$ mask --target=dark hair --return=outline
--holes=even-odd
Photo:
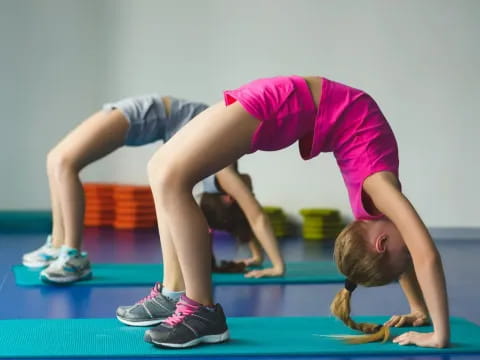
[[[217,187],[223,192],[218,194],[208,193],[203,194],[200,202],[200,206],[207,220],[209,227],[213,229],[223,230],[232,234],[239,242],[244,243],[249,242],[253,236],[253,232],[247,219],[243,211],[235,200],[231,199],[233,201],[226,201],[225,197],[229,196],[216,181]],[[238,173],[238,163],[237,161],[232,164],[234,169],[248,187],[252,190],[252,183],[249,175]]]
[[[235,201],[226,203],[223,197],[226,195],[205,193],[203,194],[200,202],[200,206],[207,220],[207,222],[210,228],[226,231],[230,233],[242,243],[247,242],[252,238],[252,231],[248,222],[243,212],[239,206]]]

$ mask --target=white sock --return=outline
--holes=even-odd
[[[161,292],[162,294],[163,295],[172,299],[176,301],[178,301],[183,294],[185,294],[185,291],[173,291],[163,287]]]

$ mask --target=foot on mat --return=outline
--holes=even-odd
[[[48,283],[67,284],[78,281],[90,279],[92,276],[90,264],[87,253],[63,246],[57,259],[51,263],[48,267],[41,271],[40,276],[41,280]]]
[[[229,340],[229,334],[224,313],[222,308],[219,303],[212,307],[203,306],[197,303],[183,295],[177,304],[176,310],[174,314],[156,327],[145,332],[144,340],[157,346],[173,348],[185,348],[194,346],[203,343],[217,343]]]
[[[132,326],[150,326],[159,324],[162,321],[169,317],[174,313],[177,301],[162,294],[162,284],[157,282],[151,290],[150,294],[133,305],[129,306],[119,306],[116,311],[117,319],[123,323]]]

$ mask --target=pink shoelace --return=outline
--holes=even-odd
[[[175,313],[163,321],[170,326],[174,326],[180,323],[185,317],[194,313],[199,309],[199,305],[193,305],[186,302],[182,299],[180,299],[177,303]]]
[[[137,304],[141,304],[148,300],[149,300],[159,295],[160,294],[161,284],[157,282],[151,290],[150,294],[145,297],[137,302]]]

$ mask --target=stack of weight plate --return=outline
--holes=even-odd
[[[113,197],[114,184],[96,183],[86,183],[83,185],[85,196],[85,208],[84,225],[88,227],[112,226],[115,218],[115,205]]]
[[[262,208],[269,218],[273,228],[274,233],[276,237],[284,237],[289,235],[289,232],[287,220],[282,208],[278,207],[270,206],[266,206]]]
[[[342,229],[343,227],[339,211],[334,209],[311,208],[300,209],[300,213],[304,218],[302,232],[303,238],[307,240],[312,240],[335,239]]]
[[[118,229],[129,229],[152,228],[156,226],[156,215],[152,192],[149,186],[127,185],[116,185],[114,188],[113,196],[115,203],[115,221],[113,222],[113,226]]]

